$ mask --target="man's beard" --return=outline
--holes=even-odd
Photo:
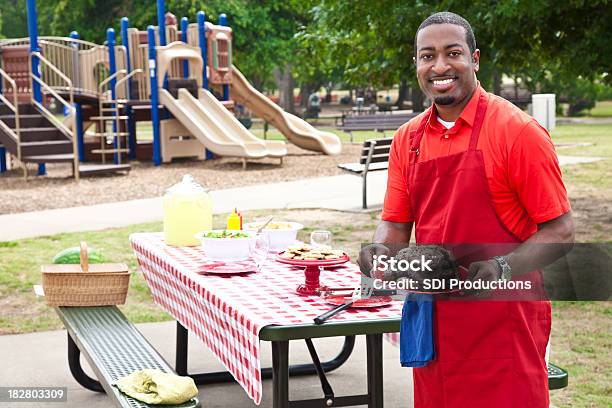
[[[440,96],[434,98],[434,103],[437,105],[450,105],[454,103],[456,99],[454,96]]]

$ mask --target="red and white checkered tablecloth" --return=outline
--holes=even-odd
[[[206,275],[198,271],[208,262],[201,247],[173,247],[165,245],[162,233],[139,233],[130,235],[130,241],[155,302],[193,333],[204,343],[241,385],[257,405],[262,397],[259,332],[264,326],[312,323],[315,317],[328,310],[332,307],[317,296],[301,296],[295,293],[296,286],[304,281],[303,269],[268,259],[259,272],[246,275]],[[353,321],[357,320],[401,317],[402,302],[393,302],[390,306],[368,309],[349,309],[331,319],[337,321]],[[331,287],[343,287],[356,286],[359,282],[359,268],[351,263],[321,272],[321,283]]]

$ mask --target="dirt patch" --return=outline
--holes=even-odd
[[[612,240],[612,190],[608,189],[600,189],[580,187],[581,188],[570,188],[568,192],[569,193],[574,221],[576,229],[576,242],[599,242]]]
[[[0,214],[42,210],[155,197],[162,195],[167,188],[179,181],[183,175],[189,173],[202,184],[211,189],[217,189],[335,175],[343,173],[336,164],[356,161],[360,153],[361,144],[344,144],[342,153],[337,156],[328,156],[300,149],[292,145],[288,145],[289,153],[281,166],[278,159],[266,159],[249,162],[246,170],[242,170],[241,160],[234,158],[223,158],[205,161],[183,160],[156,167],[149,162],[132,162],[132,170],[126,175],[103,175],[83,178],[78,184],[72,179],[70,164],[47,164],[47,177],[34,177],[34,167],[29,167],[33,175],[27,183],[23,178],[21,169],[10,170],[0,177]]]

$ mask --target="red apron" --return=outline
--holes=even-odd
[[[541,301],[456,301],[438,300],[434,308],[434,336],[436,359],[426,366],[414,369],[414,408],[452,408],[549,408],[549,401],[545,351],[550,332],[551,318],[550,302]],[[509,245],[518,245],[521,241],[505,227],[495,211],[487,181],[482,152],[476,149],[487,106],[488,96],[484,92],[480,95],[468,150],[463,152],[418,163],[419,147],[432,111],[422,121],[411,143],[408,178],[410,203],[416,226],[416,243],[423,244],[499,243],[507,249]],[[478,259],[485,259],[504,252],[488,245],[486,250],[462,260],[465,264]],[[536,282],[542,277],[539,273],[529,273]]]

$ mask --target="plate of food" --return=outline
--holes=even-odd
[[[461,273],[466,273],[467,269],[456,262],[451,252],[440,246],[434,245],[418,245],[402,248],[394,257],[398,265],[404,261],[406,265],[414,261],[427,261],[428,267],[427,269],[420,270],[394,268],[388,268],[384,273],[374,272],[374,275],[385,280],[397,282],[397,287],[402,289],[402,292],[418,294],[428,294],[432,295],[457,293],[462,291],[452,285],[453,281],[461,279]]]
[[[293,245],[289,247],[278,255],[276,259],[280,262],[300,266],[307,266],[311,265],[316,266],[327,266],[338,265],[349,261],[349,257],[344,251],[325,248],[313,247],[307,244]]]
[[[349,257],[344,251],[325,248],[318,248],[305,244],[297,245],[291,246],[279,254],[276,258],[278,262],[296,266],[304,267],[305,283],[297,286],[296,293],[307,296],[314,295],[319,295],[328,288],[321,285],[319,279],[322,267],[338,266],[349,261]]]

